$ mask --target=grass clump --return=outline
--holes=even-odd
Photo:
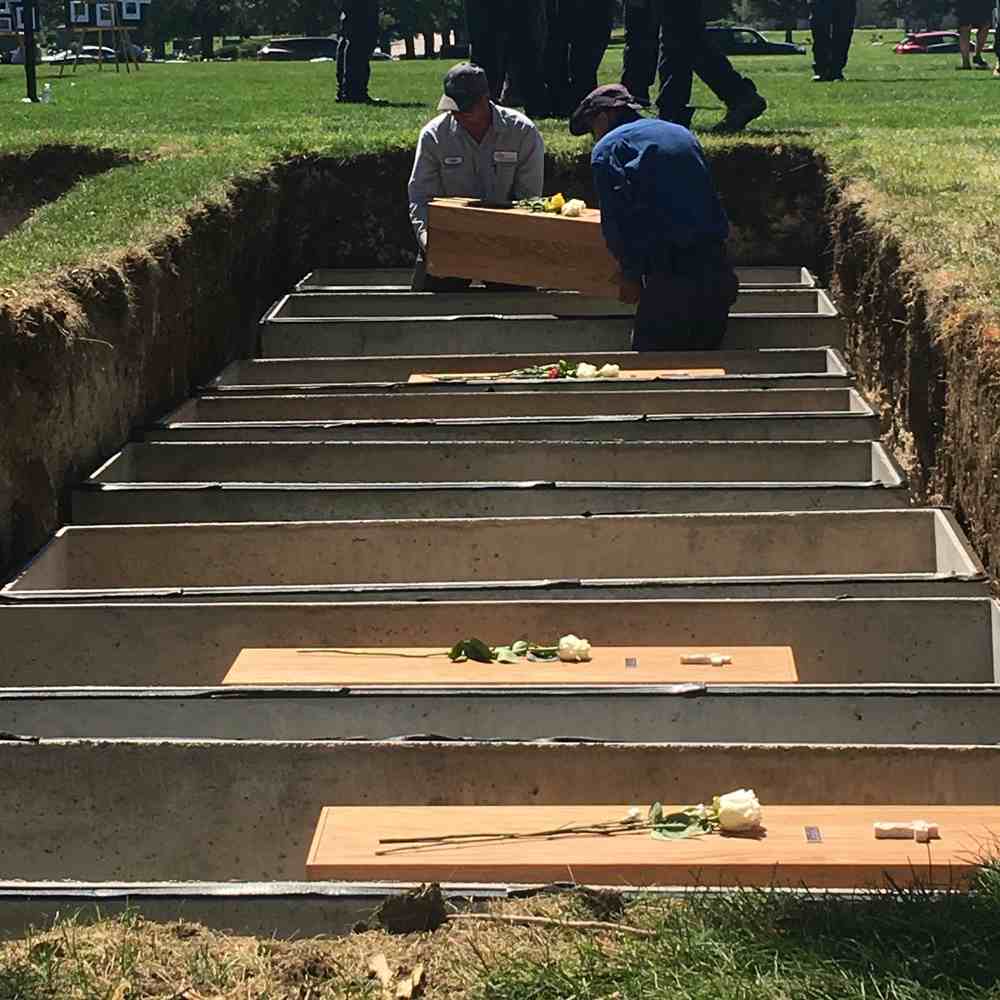
[[[1000,869],[988,867],[976,893],[968,895],[904,890],[845,898],[747,890],[724,894],[700,892],[675,900],[640,897],[611,919],[654,930],[652,939],[546,926],[513,926],[497,923],[449,923],[434,933],[392,936],[376,931],[337,938],[286,940],[228,935],[186,922],[153,924],[133,913],[89,923],[79,919],[62,919],[53,928],[0,945],[0,1000],[138,1000],[142,998],[310,1000],[384,996],[369,970],[372,957],[382,955],[394,976],[403,977],[418,964],[426,968],[425,1000],[652,1000],[667,997],[700,1000],[991,1000],[1000,997]],[[593,897],[566,894],[492,904],[492,913],[536,915],[559,919],[593,919]]]

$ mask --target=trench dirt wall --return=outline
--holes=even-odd
[[[345,162],[316,156],[293,159],[236,185],[226,203],[195,211],[178,231],[141,251],[52,277],[39,289],[0,295],[0,574],[6,575],[42,545],[66,517],[67,490],[112,454],[142,425],[191,393],[232,358],[254,353],[256,322],[266,307],[308,271],[319,266],[405,266],[413,261],[413,246],[404,193],[412,154],[404,151]],[[733,223],[733,252],[739,262],[818,264],[823,246],[822,211],[824,188],[820,166],[809,151],[786,148],[735,147],[718,152],[712,162]],[[587,161],[582,158],[549,162],[547,190],[561,189],[594,202]]]
[[[906,468],[918,501],[951,505],[995,582],[1000,572],[1000,332],[995,317],[965,308],[956,290],[930,293],[926,279],[905,264],[898,242],[866,218],[861,202],[836,193],[829,204],[831,286],[848,323],[848,358],[866,394],[882,415],[884,437]]]

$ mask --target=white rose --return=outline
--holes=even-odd
[[[605,364],[597,372],[598,377],[605,378],[618,378],[620,374],[620,366],[616,364]]]
[[[641,821],[642,817],[642,810],[637,806],[631,806],[623,820],[626,823],[636,823]]]
[[[720,796],[718,802],[719,822],[722,830],[726,832],[747,832],[760,826],[762,815],[761,805],[752,789],[740,789]]]
[[[598,377],[598,368],[594,365],[582,362],[577,365],[575,373],[575,378],[586,379],[591,379]]]
[[[564,662],[585,662],[591,660],[591,645],[589,640],[570,634],[560,638],[558,645],[558,658]]]
[[[586,203],[580,199],[571,199],[562,206],[561,214],[566,217],[579,217],[586,207]]]

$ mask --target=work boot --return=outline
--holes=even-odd
[[[760,95],[755,93],[741,102],[729,105],[725,117],[709,131],[716,134],[729,134],[741,131],[752,121],[764,113],[767,109],[767,101]]]

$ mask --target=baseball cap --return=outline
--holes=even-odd
[[[438,111],[468,111],[481,97],[490,93],[489,83],[485,71],[477,65],[466,62],[452,67],[444,78],[444,95],[438,105]]]
[[[641,113],[642,107],[628,90],[622,84],[606,84],[598,87],[585,97],[571,117],[569,126],[571,134],[579,136],[590,131],[590,122],[597,113],[618,108],[627,108]]]

